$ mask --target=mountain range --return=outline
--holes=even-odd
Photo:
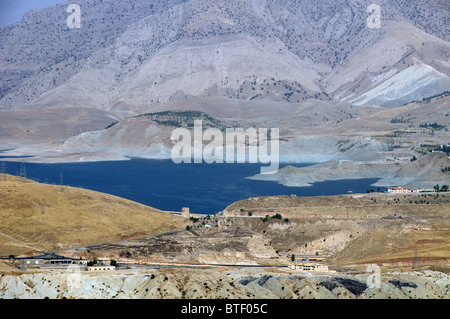
[[[153,1],[79,0],[81,28],[69,28],[67,8],[72,1],[30,12],[20,22],[0,28],[0,149],[11,150],[5,155],[44,155],[62,160],[60,154],[69,155],[65,160],[87,159],[85,153],[98,160],[98,154],[107,152],[114,159],[132,156],[169,157],[171,127],[138,115],[170,111],[201,111],[226,124],[281,128],[281,146],[288,159],[350,160],[385,159],[385,153],[400,148],[396,156],[419,155],[411,152],[419,141],[433,136],[435,132],[422,133],[419,126],[438,121],[443,128],[450,124],[449,94],[450,90],[450,5],[446,0],[376,1],[375,7],[379,8],[379,27],[369,23],[375,14],[372,0],[303,1],[285,0]],[[415,127],[415,133],[402,140],[388,138],[397,131],[411,126]],[[317,138],[329,147],[327,152],[317,151],[317,145],[307,138]],[[448,144],[448,132],[442,131],[433,143]],[[346,141],[348,149],[341,150],[342,141]],[[363,155],[359,149],[369,150]]]
[[[371,2],[343,0],[337,1],[251,1],[225,0],[212,2],[203,0],[187,1],[152,1],[134,0],[125,2],[116,0],[103,1],[79,0],[82,23],[80,29],[70,29],[66,24],[68,3],[30,12],[20,22],[0,29],[0,37],[4,44],[0,50],[1,75],[0,108],[7,109],[29,106],[38,107],[62,107],[73,106],[127,110],[142,112],[168,102],[215,96],[246,100],[251,98],[298,103],[309,98],[344,101],[359,105],[398,106],[412,101],[442,93],[450,88],[449,39],[449,4],[445,1],[430,1],[425,5],[420,1],[379,1],[381,28],[370,28],[366,22],[370,15],[367,9]]]

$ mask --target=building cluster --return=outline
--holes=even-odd
[[[428,193],[436,191],[433,188],[429,189],[424,189],[420,188],[416,189],[410,189],[406,187],[398,186],[391,186],[393,187],[388,187],[388,193],[402,194],[411,193]]]
[[[96,265],[89,265],[89,260],[72,258],[55,254],[56,253],[42,253],[44,254],[34,256],[20,257],[14,258],[14,262],[19,262],[20,268],[24,270],[29,269],[63,270],[70,268],[68,267],[75,268],[75,266],[78,270],[91,271],[111,271],[116,269],[115,265],[111,265],[109,260],[98,260]]]
[[[310,272],[329,272],[328,266],[320,264],[314,263],[294,263],[296,262],[292,263],[290,268],[293,270],[303,271]]]
[[[317,262],[323,262],[327,256],[309,255],[294,255],[296,254],[290,256],[292,261],[289,268],[293,270],[305,272],[335,272],[330,270],[329,270],[328,266]],[[294,258],[291,257],[294,256]]]

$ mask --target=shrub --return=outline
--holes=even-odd
[[[274,219],[282,219],[282,215],[278,213],[277,213],[271,217]]]

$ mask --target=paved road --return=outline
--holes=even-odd
[[[410,154],[412,155],[416,155],[413,152],[414,149],[417,148],[420,144],[420,143],[424,137],[420,137],[417,141],[415,145],[410,149]],[[430,138],[433,139],[439,137],[446,129],[446,127],[443,128],[432,137]]]
[[[443,133],[446,129],[446,127],[442,128],[435,136],[431,137],[434,138],[440,137],[438,136],[441,135],[441,133]]]

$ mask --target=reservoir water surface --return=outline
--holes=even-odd
[[[55,164],[46,164],[11,162],[5,162],[6,173],[19,176],[22,164],[28,178],[40,182],[85,188],[118,196],[160,209],[172,211],[180,211],[184,207],[189,207],[191,212],[208,214],[217,213],[236,201],[250,197],[280,195],[315,196],[345,194],[349,191],[356,193],[364,193],[369,189],[375,189],[371,186],[377,179],[340,180],[316,183],[310,187],[287,187],[275,182],[250,180],[245,178],[260,173],[261,165],[248,163],[240,164],[205,164],[176,164],[169,160],[132,159],[128,161],[90,162]],[[283,163],[280,168],[287,165],[302,167],[312,164],[295,164]]]

